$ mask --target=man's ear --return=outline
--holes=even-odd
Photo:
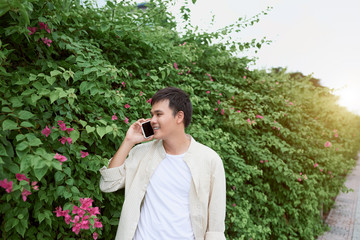
[[[177,119],[176,120],[177,124],[183,123],[184,121],[184,112],[183,111],[179,111],[178,113],[177,111],[176,117]]]

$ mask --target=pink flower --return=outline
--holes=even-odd
[[[65,140],[70,144],[72,143],[72,141],[71,137],[69,137]]]
[[[219,93],[220,96],[222,96],[222,93]]]
[[[80,151],[82,159],[83,158],[84,158],[90,154],[87,152]]]
[[[177,69],[178,69],[178,66],[176,62],[174,64],[174,68]]]
[[[293,103],[291,102],[288,103],[291,105],[293,105]]]
[[[123,80],[122,85],[124,88],[126,85],[126,84]]]
[[[301,177],[297,180],[300,182],[302,181]]]
[[[336,148],[336,152],[337,151],[340,149]]]
[[[118,119],[115,113],[112,117],[112,120],[117,120]]]
[[[37,27],[28,27],[26,28],[30,31],[29,35],[30,35],[34,34],[37,30]]]
[[[60,139],[58,140],[63,144],[65,144],[67,139],[65,138],[67,137],[63,137]]]
[[[95,220],[93,227],[94,228],[102,228],[103,226],[101,222],[97,220],[99,219],[95,218],[94,220]]]
[[[68,128],[65,130],[69,133],[68,134],[75,129],[71,128]]]
[[[146,101],[146,102],[151,104],[152,98],[151,98]]]
[[[336,139],[338,137],[338,133],[336,131],[335,135]]]
[[[246,79],[246,76],[243,76],[243,79]]]
[[[98,207],[93,207],[95,208],[91,208],[87,211],[90,213],[90,216],[94,216],[92,215],[97,216],[95,215],[100,214],[99,209]]]
[[[61,166],[63,161],[64,162],[67,161],[67,158],[64,156],[57,153],[56,154],[54,157],[56,159],[60,162]]]
[[[302,174],[302,172],[300,172],[300,177]]]
[[[318,165],[316,162],[314,165],[314,167],[315,169]]]
[[[241,111],[239,110],[236,111],[239,113],[241,113]]]
[[[234,192],[236,189],[236,187],[234,185],[233,188]]]
[[[233,206],[234,207],[237,205],[234,203]]]
[[[139,95],[142,96],[143,94],[143,92],[141,90]]]
[[[149,71],[147,74],[148,78],[150,75]]]
[[[323,172],[323,169],[320,169],[321,172]]]
[[[251,126],[251,121],[248,117],[247,121]]]
[[[42,22],[39,22],[40,29],[45,29],[49,34],[51,31],[48,27],[48,25]]]
[[[218,102],[216,103],[221,104],[221,101],[219,100],[216,101]]]
[[[80,201],[82,205],[80,207],[81,209],[88,210],[92,205],[93,200],[90,198],[80,198]]]
[[[260,118],[263,119],[263,116],[257,115],[256,114],[256,118]]]
[[[264,161],[262,160],[260,160],[260,163],[264,163]]]
[[[22,196],[24,203],[27,199],[27,196],[32,194],[31,193],[31,192],[24,188],[22,192]]]
[[[72,231],[77,235],[78,235],[80,231],[80,227],[81,225],[77,223],[75,223],[72,228]]]
[[[33,181],[31,184],[34,190],[39,190],[39,186],[37,186],[37,181]]]
[[[208,94],[210,94],[210,91],[205,92]]]
[[[80,221],[80,228],[83,229],[89,229],[90,222],[88,220],[84,220],[84,218],[81,223]]]
[[[328,141],[323,145],[326,147],[331,147],[332,146],[330,142]]]
[[[224,115],[224,109],[221,109],[221,115]]]
[[[49,48],[50,46],[50,45],[52,41],[53,40],[51,40],[46,37],[45,38],[41,38],[45,45],[46,44]]]
[[[126,117],[125,117],[124,121],[127,125],[129,123],[129,119]]]
[[[132,77],[133,76],[132,73],[129,73],[129,76]]]
[[[280,82],[276,82],[277,86],[279,83]]]
[[[218,111],[218,108],[215,108],[215,111]]]
[[[4,180],[0,180],[0,187],[4,188],[6,191],[7,192],[9,193],[13,191],[13,181],[9,181],[9,183],[6,178]]]
[[[73,214],[77,214],[79,218],[80,217],[83,217],[85,214],[85,210],[81,209],[76,206],[73,206],[73,211],[72,212]]]
[[[93,234],[93,239],[96,240],[97,240],[98,236],[98,235],[95,231]]]
[[[26,178],[25,174],[22,174],[18,173],[17,172],[16,177],[18,180],[19,181],[25,180],[26,181],[29,183],[29,178]]]
[[[67,212],[64,216],[65,219],[64,220],[66,223],[67,224],[69,225],[71,221],[71,216],[67,213],[70,211],[68,210],[65,211]]]
[[[127,109],[131,107],[130,106],[129,104],[125,104],[125,106],[123,106]]]
[[[67,129],[66,125],[65,124],[61,119],[60,121],[59,119],[58,124],[60,127],[62,131],[66,131]]]
[[[60,205],[59,208],[58,206],[54,212],[55,214],[56,212],[56,217],[61,217],[62,215],[62,209]]]

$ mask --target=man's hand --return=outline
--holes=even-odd
[[[151,119],[140,119],[134,123],[130,126],[128,130],[125,138],[124,141],[126,141],[135,145],[135,144],[143,142],[152,140],[154,136],[147,138],[144,137],[142,132],[141,125],[143,123],[150,120]]]
[[[149,138],[145,138],[142,133],[141,127],[141,123],[142,123],[147,121],[151,119],[140,119],[134,123],[130,126],[122,143],[120,147],[116,153],[113,157],[108,167],[109,168],[118,167],[122,165],[125,161],[127,156],[134,145],[141,142],[153,140],[154,136],[152,136]]]

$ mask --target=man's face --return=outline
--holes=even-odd
[[[177,134],[183,125],[183,123],[178,124],[178,119],[177,114],[174,118],[173,111],[169,106],[169,100],[164,100],[154,104],[152,107],[151,114],[152,115],[151,124],[154,130],[154,138],[157,139],[161,139],[165,140]]]

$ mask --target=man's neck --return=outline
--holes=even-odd
[[[167,139],[163,141],[163,145],[165,150],[167,154],[175,155],[179,155],[185,153],[188,149],[190,145],[191,141],[191,137],[189,136],[184,133],[180,135],[177,135],[177,137]]]

